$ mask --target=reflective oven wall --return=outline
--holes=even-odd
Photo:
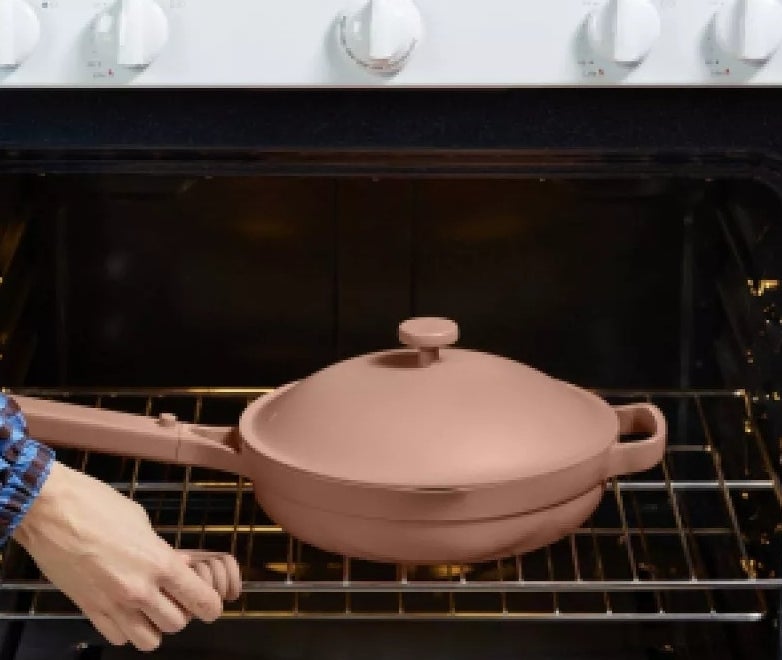
[[[766,253],[778,243],[780,202],[774,190],[759,183],[676,179],[562,179],[363,177],[199,177],[129,175],[50,176],[27,183],[21,243],[31,258],[22,260],[36,283],[17,286],[27,294],[19,315],[35,326],[36,344],[27,361],[8,373],[9,381],[45,385],[274,385],[302,376],[341,357],[396,344],[396,324],[412,314],[449,315],[460,322],[463,345],[504,354],[583,385],[609,388],[743,385],[718,357],[751,341],[755,327],[732,327],[725,305],[733,301],[732,319],[759,285],[768,302],[774,298],[775,262],[757,257],[756,232]],[[5,185],[17,190],[26,184],[7,176]]]

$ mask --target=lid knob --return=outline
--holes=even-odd
[[[454,321],[442,318],[422,317],[407,320],[400,324],[398,331],[399,340],[405,345],[419,349],[419,365],[424,367],[439,359],[439,349],[452,344],[456,342],[459,336],[459,327]]]

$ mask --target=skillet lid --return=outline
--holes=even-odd
[[[269,395],[250,417],[242,420],[242,432],[246,441],[269,459],[328,479],[396,489],[425,489],[478,487],[519,480],[568,469],[589,462],[617,442],[619,430],[616,414],[602,399],[523,364],[495,355],[453,347],[460,333],[455,322],[438,318],[415,318],[400,324],[397,335],[405,347],[363,355],[338,362],[275,394]],[[582,492],[599,482],[602,475],[591,475]]]

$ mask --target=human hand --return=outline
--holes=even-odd
[[[128,642],[144,652],[158,648],[164,633],[175,633],[184,628],[193,616],[208,623],[216,620],[222,612],[222,597],[236,598],[241,585],[235,560],[208,554],[176,551],[154,532],[144,508],[104,483],[55,462],[41,491],[13,536],[30,554],[44,575],[77,606],[110,643],[120,646]]]
[[[176,551],[181,557],[199,576],[203,580],[215,589],[223,600],[231,602],[238,599],[241,594],[242,586],[241,571],[235,558],[227,553],[198,550],[185,550]]]

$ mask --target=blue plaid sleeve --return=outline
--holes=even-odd
[[[0,547],[6,544],[38,495],[50,471],[55,455],[52,450],[29,437],[26,421],[22,412],[14,400],[0,392]]]

